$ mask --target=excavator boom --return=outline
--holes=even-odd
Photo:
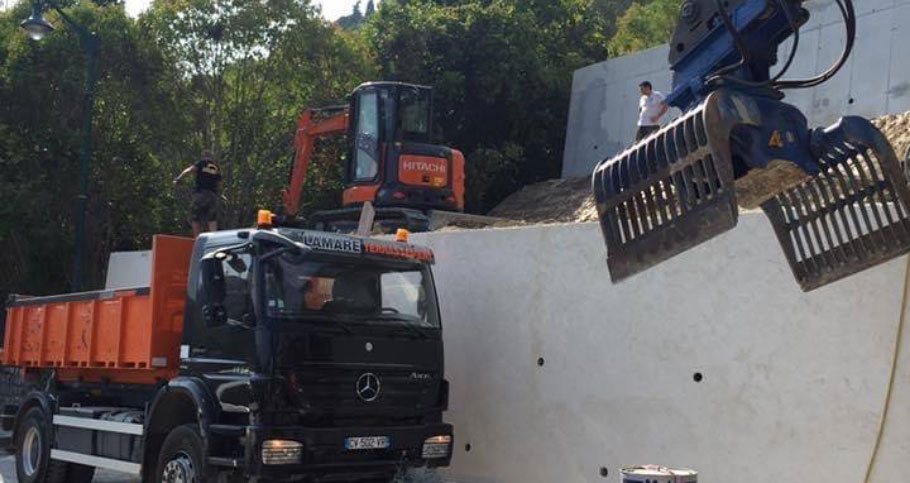
[[[282,193],[284,212],[287,216],[296,217],[299,212],[301,198],[309,166],[317,140],[322,137],[341,135],[347,132],[349,121],[349,112],[347,106],[335,107],[337,108],[319,109],[306,109],[299,119],[294,140],[295,155],[288,187]]]

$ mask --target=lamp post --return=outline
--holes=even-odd
[[[76,292],[82,290],[85,226],[88,192],[88,164],[91,157],[92,143],[92,127],[97,69],[97,63],[100,47],[100,38],[73,20],[51,0],[33,0],[33,15],[19,24],[33,40],[39,41],[55,28],[43,18],[44,5],[55,10],[66,24],[77,33],[86,56],[86,77],[83,118],[83,134],[80,152],[80,191],[77,202],[73,284],[72,289]]]

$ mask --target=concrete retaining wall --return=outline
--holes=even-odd
[[[910,43],[910,0],[855,0],[858,19],[857,38],[853,56],[838,75],[826,84],[811,90],[788,91],[788,101],[801,108],[810,120],[810,125],[828,125],[847,113],[871,117],[910,110],[910,63],[906,50]],[[658,90],[666,93],[671,90],[671,74],[667,60],[668,47],[664,45],[641,53],[585,67],[575,72],[564,156],[563,177],[589,175],[598,162],[619,152],[634,139],[639,94],[636,86],[643,80],[650,80]],[[799,49],[795,63],[786,78],[806,78],[824,70],[838,59],[842,50],[844,31],[839,11],[833,0],[811,0],[805,4],[812,14],[809,24],[802,29]],[[789,42],[780,48],[780,57],[785,60],[791,48]]]
[[[568,225],[414,235],[415,241],[433,247],[439,260],[435,270],[445,325],[447,371],[452,390],[448,420],[456,425],[457,451],[447,478],[460,483],[543,483],[597,481],[617,482],[620,467],[643,463],[690,466],[701,471],[701,481],[861,482],[871,455],[886,394],[904,287],[905,258],[805,295],[793,280],[768,221],[760,214],[746,214],[736,229],[615,287],[609,281],[600,234],[595,224]],[[910,472],[910,352],[905,351],[873,482],[906,481]]]

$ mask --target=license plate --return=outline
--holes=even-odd
[[[390,447],[390,442],[388,437],[382,436],[375,436],[371,437],[349,437],[344,440],[345,449],[350,450],[386,449]]]

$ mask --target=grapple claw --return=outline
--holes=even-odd
[[[730,118],[737,115],[735,110],[722,109],[718,95],[711,95],[697,108],[617,156],[600,163],[594,171],[592,185],[601,225],[608,250],[608,266],[612,280],[616,282],[646,269],[736,226],[738,211],[734,186],[734,176],[730,145],[730,129],[741,120]]]
[[[820,174],[795,187],[788,189],[761,205],[770,220],[793,272],[803,290],[809,291],[887,261],[910,251],[910,189],[892,147],[884,136],[866,119],[855,117],[846,117],[831,127],[813,133],[812,151],[821,170]]]

